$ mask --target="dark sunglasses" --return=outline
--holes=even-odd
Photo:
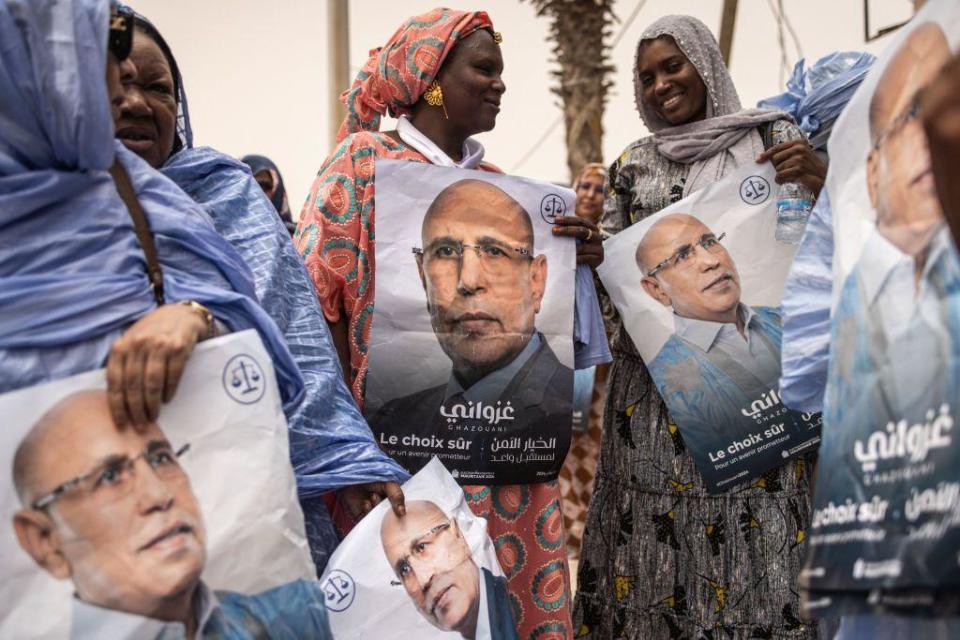
[[[108,42],[108,48],[118,61],[125,60],[130,54],[132,48],[134,28],[134,17],[132,13],[122,8],[111,15]]]

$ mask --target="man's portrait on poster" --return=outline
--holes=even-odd
[[[19,545],[51,578],[73,582],[72,625],[74,637],[102,637],[105,631],[152,635],[187,633],[189,638],[236,634],[239,629],[266,629],[280,618],[289,631],[320,638],[329,637],[322,592],[315,583],[296,581],[253,595],[209,589],[200,577],[208,560],[207,535],[200,507],[180,459],[191,447],[186,443],[174,448],[158,424],[152,422],[143,429],[118,429],[111,416],[105,389],[78,391],[59,400],[38,419],[16,449],[11,476],[20,505],[12,524]],[[287,607],[295,602],[295,612]]]
[[[534,230],[530,216],[520,203],[496,185],[476,179],[462,179],[442,189],[427,209],[421,228],[421,246],[413,248],[416,267],[424,292],[432,330],[451,365],[448,382],[388,402],[371,420],[375,429],[403,417],[404,423],[424,434],[436,432],[437,428],[452,423],[443,417],[457,414],[449,406],[486,408],[508,432],[513,424],[523,428],[571,415],[573,370],[560,362],[535,322],[542,307],[548,274],[548,258],[534,250]]]
[[[732,257],[724,246],[725,233],[716,233],[695,216],[685,213],[672,213],[659,218],[645,233],[636,248],[636,262],[641,272],[640,285],[648,296],[673,312],[674,331],[648,365],[685,437],[697,436],[721,444],[743,434],[742,419],[750,410],[751,404],[775,391],[780,372],[780,313],[775,307],[745,305],[742,301],[741,279]]]
[[[384,553],[399,582],[403,586],[417,610],[426,620],[439,629],[459,632],[465,639],[490,638],[497,640],[516,637],[509,605],[505,578],[494,576],[490,570],[478,566],[472,557],[470,547],[456,519],[448,517],[436,503],[425,500],[407,501],[407,514],[399,518],[390,510],[385,511],[380,530],[380,537]]]

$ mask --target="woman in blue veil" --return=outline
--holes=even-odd
[[[285,408],[298,406],[303,395],[304,382],[280,331],[257,301],[252,274],[237,251],[216,232],[206,214],[175,185],[113,139],[112,113],[122,98],[118,67],[117,30],[111,28],[111,4],[104,0],[82,0],[37,3],[26,0],[0,1],[0,289],[0,391],[9,391],[108,365],[108,394],[116,423],[138,426],[155,419],[161,401],[170,399],[194,344],[221,331],[256,329],[271,355]],[[133,221],[134,202],[150,229],[139,241]],[[166,370],[159,388],[146,379],[156,370]],[[146,245],[155,246],[157,259],[148,264]]]
[[[131,58],[120,67],[124,93],[116,125],[117,138],[182,188],[210,216],[217,231],[235,247],[253,271],[256,290],[264,310],[277,322],[307,385],[304,401],[287,413],[290,431],[290,449],[314,559],[320,569],[338,541],[322,497],[336,490],[346,511],[356,518],[384,497],[390,497],[397,509],[403,496],[396,481],[403,481],[408,474],[377,447],[371,432],[344,384],[339,362],[307,271],[274,207],[252,175],[248,166],[209,147],[195,147],[183,80],[172,51],[153,24],[140,15],[135,15],[136,29]]]

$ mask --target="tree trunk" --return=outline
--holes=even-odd
[[[581,167],[588,162],[602,162],[602,119],[608,91],[611,85],[609,74],[613,71],[605,42],[613,17],[611,8],[612,0],[531,0],[539,15],[551,18],[550,36],[554,43],[553,52],[560,68],[551,73],[559,82],[552,90],[561,98],[565,125],[568,169],[572,180]]]

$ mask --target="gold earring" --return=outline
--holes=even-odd
[[[500,32],[494,32],[493,34],[494,40],[496,44],[500,44],[504,41]]]
[[[442,89],[437,80],[434,80],[429,86],[424,94],[424,98],[428,105],[433,106],[440,106],[443,110],[445,119],[449,119],[445,107],[443,97]]]

